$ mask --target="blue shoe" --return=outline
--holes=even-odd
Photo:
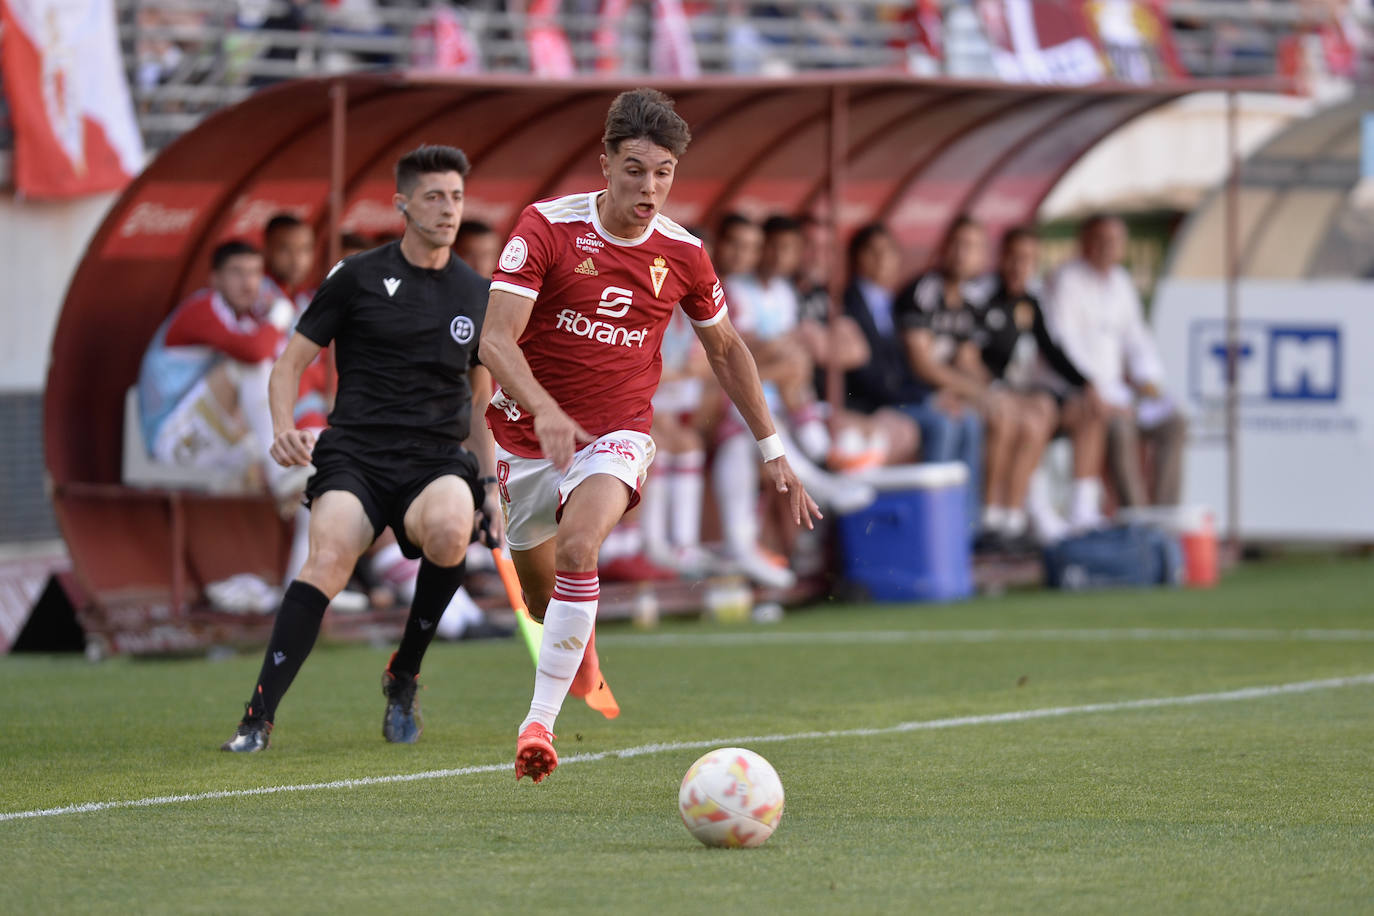
[[[383,735],[388,742],[412,744],[417,741],[424,729],[416,696],[418,686],[418,675],[405,679],[399,679],[392,673],[389,664],[382,677],[382,688],[387,700],[383,723]]]

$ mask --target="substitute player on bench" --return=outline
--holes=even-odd
[[[515,773],[539,782],[558,765],[551,730],[568,691],[585,696],[601,679],[592,640],[599,595],[597,564],[601,542],[635,501],[654,454],[651,399],[661,374],[660,342],[674,306],[679,304],[695,326],[715,374],[760,443],[768,485],[788,498],[794,522],[808,525],[821,515],[789,466],[770,417],[753,359],[728,319],[723,291],[701,242],[661,213],[691,133],[668,97],[650,88],[621,93],[608,112],[601,165],[607,189],[533,204],[523,211],[498,263],[481,343],[481,359],[500,385],[486,415],[497,442],[498,476],[509,546],[532,614],[545,620],[531,709],[518,731]]]
[[[222,749],[245,752],[266,749],[278,705],[316,640],[327,604],[347,583],[358,558],[388,525],[407,557],[423,558],[404,636],[382,677],[387,702],[382,731],[389,742],[414,743],[422,728],[415,699],[419,669],[440,617],[464,579],[464,558],[474,527],[475,508],[490,516],[497,511],[494,495],[487,506],[482,478],[495,482],[490,437],[483,423],[473,433],[474,454],[466,449],[475,390],[484,403],[491,386],[486,371],[476,365],[476,352],[487,300],[488,282],[450,254],[462,213],[468,162],[461,150],[423,145],[397,161],[395,204],[407,221],[401,240],[349,257],[335,266],[314,297],[271,375],[270,397],[275,433],[270,455],[282,466],[314,464],[317,470],[305,490],[311,508],[309,556],[298,577],[286,589],[258,680],[236,733]],[[311,433],[295,429],[292,412],[301,372],[330,341],[337,342],[338,391],[328,428],[316,444]]]

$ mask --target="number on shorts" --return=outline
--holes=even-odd
[[[503,460],[498,460],[497,465],[497,476],[499,493],[503,503],[510,503],[511,501],[507,485],[510,473],[510,467],[509,463]]]

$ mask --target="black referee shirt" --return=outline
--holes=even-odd
[[[404,258],[398,241],[346,258],[332,269],[299,321],[296,330],[322,347],[335,340],[339,384],[330,426],[342,428],[397,427],[462,442],[469,435],[472,394],[467,372],[477,361],[478,344],[489,293],[489,282],[453,255],[444,269],[432,270],[414,266]]]

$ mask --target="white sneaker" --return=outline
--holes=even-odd
[[[809,493],[821,507],[842,515],[862,510],[874,502],[877,497],[877,491],[869,485],[827,474],[811,475],[803,483]]]
[[[267,614],[275,611],[281,597],[281,592],[256,575],[243,573],[206,585],[204,590],[206,596],[217,610],[230,613],[247,614]]]
[[[796,576],[789,568],[777,566],[764,555],[756,550],[751,550],[745,553],[737,555],[732,558],[742,573],[759,585],[770,588],[783,589],[790,588],[796,584]]]

